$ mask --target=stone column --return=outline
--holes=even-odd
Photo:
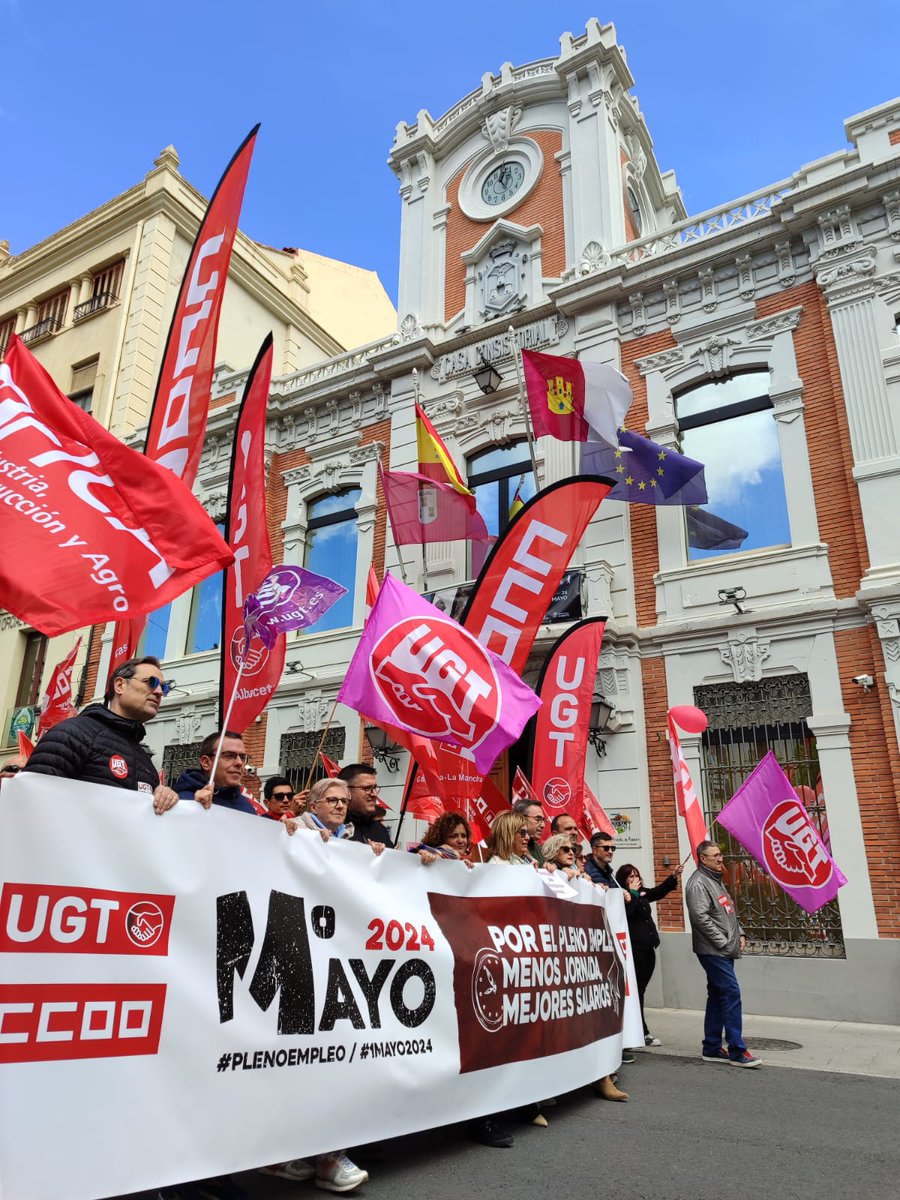
[[[66,310],[65,325],[70,325],[74,322],[75,308],[79,301],[79,296],[81,283],[79,278],[70,282],[70,288],[69,297]]]
[[[818,284],[823,290],[830,312],[838,357],[854,462],[853,474],[859,489],[870,565],[862,581],[862,589],[900,577],[900,546],[896,534],[897,513],[900,509],[900,456],[898,452],[898,431],[890,408],[880,346],[888,343],[888,311],[875,294],[876,247],[866,245],[856,233],[851,218],[844,216],[841,226],[844,236],[829,240],[829,229],[838,225],[840,213],[823,218],[825,248],[814,264]]]

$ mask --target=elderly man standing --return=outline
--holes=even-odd
[[[723,883],[724,860],[720,847],[711,841],[702,841],[697,848],[698,866],[686,885],[685,896],[692,932],[693,949],[707,976],[707,998],[702,1055],[703,1062],[721,1063],[750,1068],[760,1067],[762,1061],[749,1051],[743,1039],[741,994],[735,971],[735,962],[745,948],[746,940],[735,910],[735,906]],[[723,1032],[728,1048],[723,1047]]]
[[[143,744],[145,732],[144,723],[154,718],[170,685],[163,680],[159,660],[152,657],[127,659],[110,677],[103,703],[90,704],[79,714],[55,725],[40,738],[23,771],[101,784],[152,795],[154,810],[160,815],[178,802],[178,793],[161,783],[149,750]]]
[[[542,851],[541,844],[547,820],[541,804],[536,801],[523,800],[515,804],[514,812],[525,818],[526,828],[528,836],[528,853],[540,866],[544,866],[544,856]]]

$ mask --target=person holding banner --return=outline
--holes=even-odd
[[[27,761],[24,755],[14,755],[5,761],[0,768],[0,786],[5,780],[13,778],[23,769]]]
[[[60,722],[41,737],[23,770],[145,793],[152,796],[154,811],[159,815],[173,807],[179,800],[177,792],[161,783],[150,753],[143,744],[145,732],[144,723],[155,717],[170,685],[163,680],[159,659],[148,657],[127,659],[111,675],[102,704],[90,704],[78,715]]]
[[[745,949],[746,939],[733,903],[723,883],[724,860],[720,847],[706,839],[697,846],[698,864],[685,889],[685,897],[691,926],[693,950],[706,974],[708,995],[705,1018],[702,1060],[708,1063],[723,1063],[756,1069],[762,1061],[749,1051],[743,1039],[741,994],[735,971],[735,961]],[[723,1030],[728,1049],[723,1048]]]
[[[296,815],[294,805],[295,792],[292,784],[286,777],[277,775],[269,778],[264,785],[263,798],[270,816],[274,819],[280,820],[284,817],[292,817]]]
[[[375,819],[379,787],[375,770],[370,764],[357,763],[344,766],[339,773],[338,778],[346,783],[350,797],[349,814],[354,826],[353,841],[366,842],[371,845],[376,854],[380,854],[385,848],[393,848],[393,841],[390,833],[383,824]]]
[[[345,782],[339,779],[325,778],[315,782],[310,790],[307,803],[308,811],[300,814],[297,820],[301,826],[319,832],[323,840],[328,842],[331,838],[353,840],[354,834],[354,825],[347,820],[349,803],[349,791]]]
[[[208,734],[201,744],[199,755],[200,769],[188,769],[179,776],[174,785],[180,799],[195,800],[208,809],[212,804],[253,815],[259,815],[259,811],[241,789],[244,767],[248,757],[241,734],[227,729],[222,736],[222,746],[215,769],[215,779],[210,783],[210,773],[217,755],[220,740],[218,733]]]
[[[683,864],[679,864],[663,883],[653,888],[645,888],[639,871],[633,864],[623,864],[615,873],[616,882],[630,894],[631,899],[626,911],[643,1025],[645,1046],[660,1046],[660,1041],[651,1035],[644,1017],[644,995],[656,965],[656,950],[660,944],[660,937],[652,914],[651,903],[658,901],[677,888],[683,869]]]

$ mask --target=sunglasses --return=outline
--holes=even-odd
[[[291,791],[274,792],[271,798],[275,800],[282,801],[291,800],[295,794]]]
[[[171,690],[173,685],[157,676],[153,675],[143,678],[139,678],[135,677],[137,682],[145,684],[150,692],[160,689],[163,697],[167,697]]]
[[[516,836],[524,837],[528,840],[529,835],[527,830],[528,829],[524,828],[516,831]]]

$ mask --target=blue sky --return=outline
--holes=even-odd
[[[262,122],[241,225],[251,237],[277,246],[296,245],[375,269],[395,299],[400,215],[396,180],[385,164],[396,124],[426,107],[436,118],[506,60],[517,64],[556,54],[560,32],[581,32],[589,15],[616,24],[662,169],[675,168],[690,214],[712,207],[787,176],[801,164],[844,147],[843,119],[900,93],[896,0],[789,0],[773,6],[691,5],[663,0],[619,0],[602,6],[553,0],[460,0],[443,8],[400,0],[260,0],[239,4],[231,0],[157,0],[152,6],[112,0],[0,0],[0,44],[4,45],[0,118],[5,170],[0,200],[0,236],[18,253],[140,180],[164,145],[175,144],[185,176],[208,196],[235,147],[256,120]]]

